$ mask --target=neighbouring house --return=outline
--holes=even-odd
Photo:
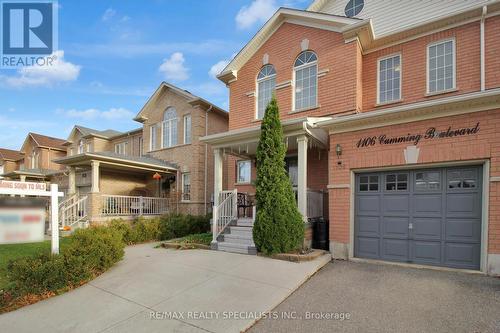
[[[498,213],[500,182],[500,82],[500,3],[493,1],[434,1],[425,3],[407,0],[382,3],[374,0],[316,0],[305,10],[279,9],[217,77],[228,86],[230,93],[229,130],[225,132],[206,136],[201,139],[213,147],[215,168],[214,242],[219,249],[247,253],[252,251],[252,220],[242,219],[236,204],[242,192],[250,197],[254,193],[255,153],[260,131],[260,120],[272,95],[277,96],[288,152],[285,163],[297,195],[298,207],[305,221],[317,217],[329,218],[330,251],[333,257],[341,259],[362,258],[475,270],[494,275],[500,275],[500,217]],[[222,167],[225,160],[229,163],[227,173]]]
[[[0,148],[0,179],[4,178],[2,175],[6,173],[10,173],[18,169],[20,161],[22,161],[24,157],[23,153],[19,151],[2,148]]]
[[[53,176],[64,172],[64,167],[53,161],[66,155],[66,149],[63,144],[65,140],[35,133],[29,133],[26,138],[20,150],[22,157],[16,161],[15,169],[4,170],[3,176],[12,180],[31,181],[49,181]]]
[[[67,168],[66,172],[52,178],[68,196],[62,204],[61,220],[64,226],[72,225],[83,226],[90,222],[100,222],[117,217],[128,219],[138,216],[152,216],[170,212],[178,212],[200,215],[209,213],[212,207],[213,171],[213,153],[206,143],[200,142],[199,137],[227,130],[227,112],[205,100],[170,84],[163,82],[149,99],[135,119],[144,125],[140,128],[124,133],[111,130],[100,131],[77,125],[73,129],[64,144],[67,154],[63,157],[56,159],[55,162]]]

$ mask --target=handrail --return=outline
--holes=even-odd
[[[88,200],[88,196],[79,197],[78,195],[73,195],[59,205],[59,212],[60,228],[71,227],[78,223],[83,222],[87,222],[88,218],[87,205]]]
[[[219,194],[223,199],[218,205],[213,207],[213,223],[212,228],[213,240],[214,244],[217,240],[217,238],[225,229],[231,222],[237,219],[237,190],[235,189],[231,191],[221,191]]]

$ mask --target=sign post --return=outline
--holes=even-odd
[[[58,184],[50,184],[51,202],[51,254],[59,254],[59,223],[58,219],[59,215],[58,208],[59,205],[58,200]]]

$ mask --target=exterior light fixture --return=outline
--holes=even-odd
[[[335,148],[335,151],[338,158],[340,158],[340,157],[342,154],[342,148],[340,144],[337,144]]]
[[[159,173],[156,173],[153,175],[153,179],[157,180],[161,179],[161,175]]]

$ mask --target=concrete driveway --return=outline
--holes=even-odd
[[[327,265],[273,311],[280,315],[295,312],[298,319],[262,319],[248,332],[420,332],[500,332],[500,279],[474,274],[455,272],[447,272],[424,269],[399,267],[388,265],[335,261]],[[308,317],[319,318],[323,319],[305,319]]]
[[[70,292],[0,316],[0,331],[6,332],[143,332],[239,332],[254,324],[256,315],[274,308],[319,269],[331,260],[329,255],[324,255],[314,261],[300,264],[254,256],[202,250],[179,251],[153,248],[153,243],[126,248],[125,259],[110,270],[88,284]]]

